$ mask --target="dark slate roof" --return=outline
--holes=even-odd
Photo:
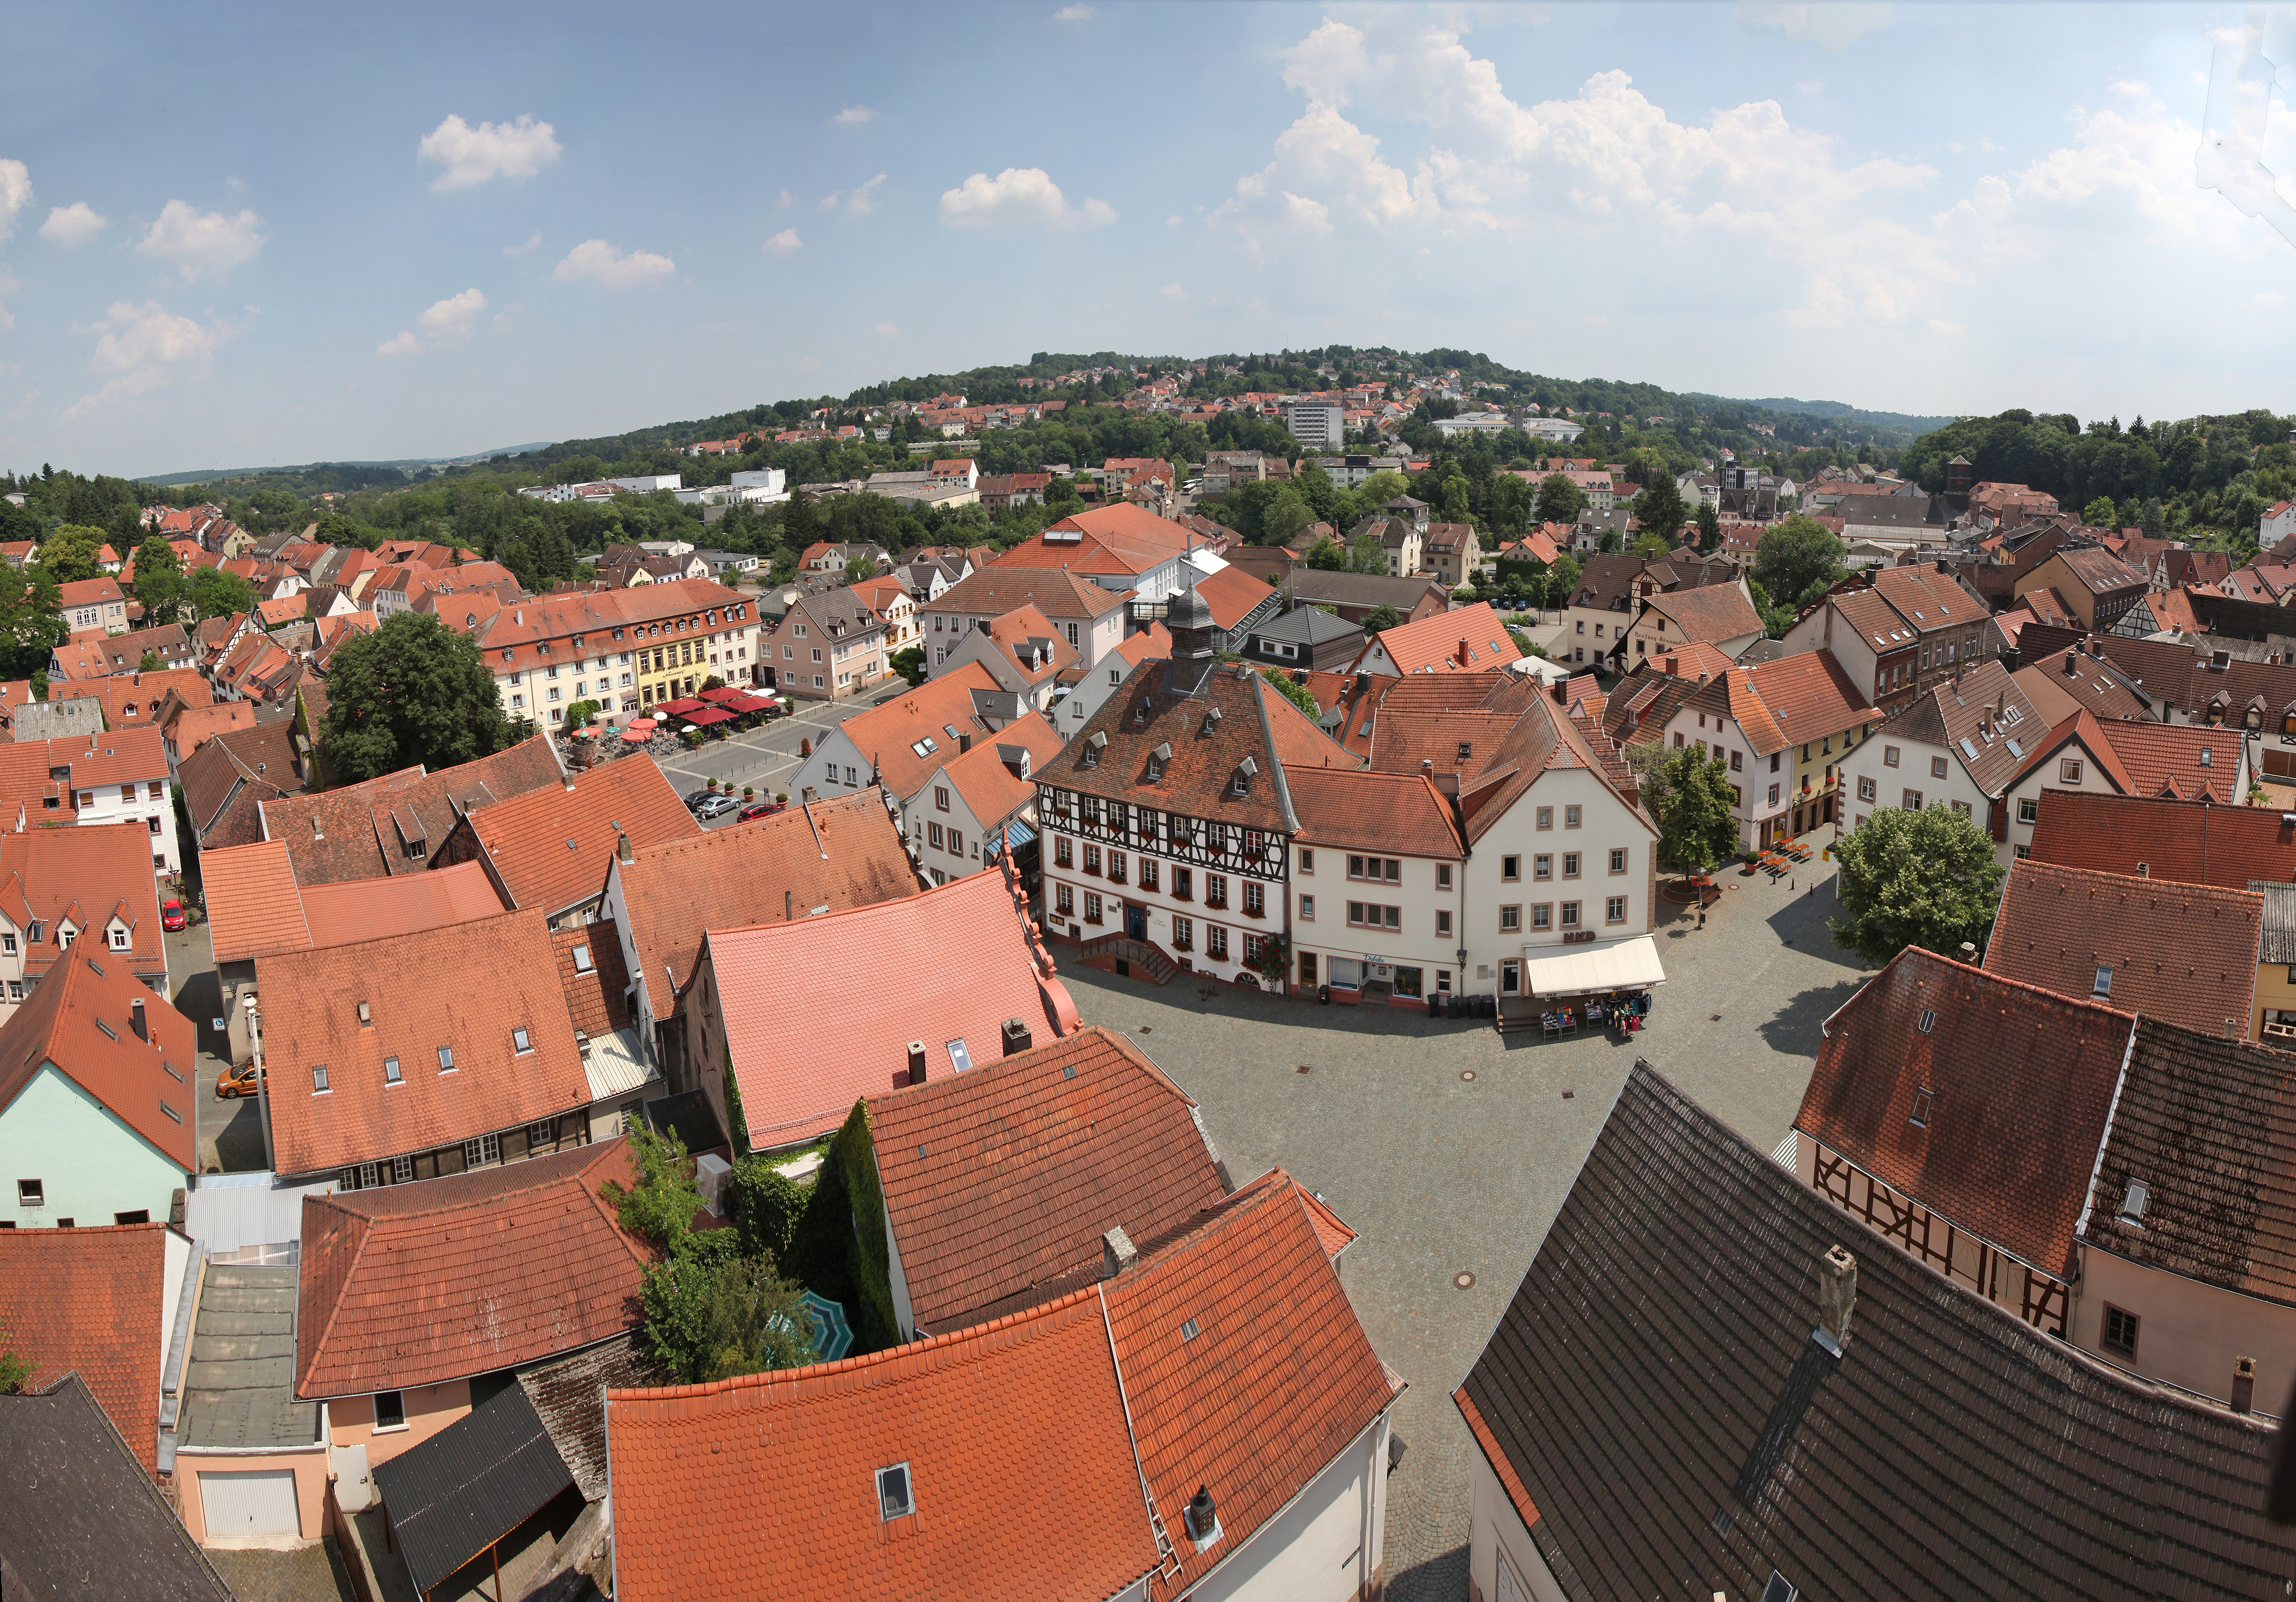
[[[0,1396],[0,1590],[13,1602],[18,1596],[72,1602],[177,1602],[205,1598],[228,1602],[233,1597],[77,1373],[69,1371],[40,1393]]]
[[[1435,579],[1309,568],[1303,565],[1295,567],[1283,581],[1297,602],[1370,607],[1389,604],[1407,616],[1432,588],[1447,593],[1447,588]]]
[[[663,1378],[639,1352],[636,1334],[625,1334],[521,1372],[517,1378],[560,1455],[587,1501],[602,1500],[608,1489],[608,1468],[603,1409],[604,1390],[648,1388],[663,1383]]]
[[[2082,1237],[2090,1246],[2244,1295],[2296,1306],[2296,1056],[2146,1019],[2142,1019],[2103,1151]],[[2139,1228],[2120,1221],[2131,1181],[2142,1181],[2148,1191]]]
[[[2110,1370],[1946,1281],[1800,1182],[1641,1065],[1630,1075],[1527,1275],[1455,1400],[1569,1598],[1759,1597],[1774,1571],[1811,1598],[2284,1596],[2296,1538],[2261,1516],[2276,1434],[2259,1422],[2180,1400]],[[1837,1360],[1815,1341],[1818,1260],[1837,1245],[1857,1258],[1856,1300],[1847,1347]]]
[[[445,1430],[374,1467],[373,1475],[416,1592],[422,1595],[575,1483],[525,1390],[515,1385],[506,1386]]]
[[[1312,646],[1343,637],[1361,637],[1361,627],[1313,605],[1300,605],[1291,611],[1256,625],[1250,632],[1262,640],[1302,642]]]

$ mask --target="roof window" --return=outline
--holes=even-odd
[[[955,1070],[958,1072],[969,1071],[972,1066],[966,1043],[961,1037],[946,1042],[946,1049]]]
[[[1923,1086],[1917,1091],[1913,1102],[1909,1121],[1915,1127],[1927,1128],[1934,1100],[1934,1091],[1931,1087]]]
[[[2109,966],[2101,966],[2096,969],[2091,993],[2092,999],[2110,1000],[2114,970]]]
[[[876,1470],[875,1476],[882,1521],[887,1522],[914,1513],[914,1507],[909,1465],[906,1461]]]
[[[311,1071],[313,1083],[313,1094],[327,1093],[330,1088],[327,1065],[321,1063],[313,1065]]]
[[[399,1058],[394,1056],[385,1058],[384,1066],[386,1083],[394,1085],[403,1083]]]
[[[2122,1205],[2117,1214],[2117,1221],[2128,1226],[2142,1228],[2149,1200],[2149,1186],[2143,1181],[2132,1180],[2128,1184]]]
[[[594,968],[589,947],[586,944],[574,945],[571,953],[575,971],[578,974],[587,974],[592,972]]]
[[[441,1045],[437,1051],[439,1073],[444,1074],[455,1072],[455,1066],[451,1046]]]
[[[532,1050],[529,1031],[525,1026],[519,1026],[511,1031],[515,1052],[519,1054],[527,1054]]]
[[[1934,1009],[1924,1009],[1920,1016],[1917,1026],[1920,1033],[1926,1034],[1931,1032],[1935,1019]]]
[[[358,1020],[362,1026],[369,1025],[372,1020],[370,1002],[365,999],[357,1003],[357,1009]]]
[[[1180,1332],[1184,1342],[1191,1342],[1200,1335],[1200,1328],[1196,1320],[1190,1318],[1183,1323]]]

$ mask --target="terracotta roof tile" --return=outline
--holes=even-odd
[[[1161,1237],[1225,1197],[1226,1188],[1194,1116],[1194,1103],[1125,1038],[1096,1026],[1033,1050],[976,1065],[972,1071],[870,1098],[869,1115],[879,1176],[917,1328],[929,1332],[955,1328],[1050,1298],[1045,1287],[1082,1269],[1097,1277],[1105,1230],[1120,1227],[1136,1245]]]
[[[277,722],[215,734],[195,751],[178,756],[177,777],[183,788],[186,811],[201,849],[239,846],[264,838],[261,803],[301,793],[305,786],[291,723]],[[244,707],[251,703],[234,702],[228,705]]]
[[[419,875],[298,889],[283,842],[260,842],[201,854],[205,902],[217,962],[222,962],[396,936],[501,914],[505,909],[482,866],[475,862],[455,864]]]
[[[2089,998],[2101,969],[2111,969],[2110,1000],[2117,1007],[2194,1029],[2223,1034],[2228,1018],[2240,1038],[2251,1028],[2265,898],[2256,892],[2122,876],[2022,859],[2013,863],[1984,959],[1985,970],[2069,997]],[[2163,928],[2176,931],[2172,942],[2160,938]]]
[[[1273,588],[1234,562],[1198,581],[1193,588],[1210,609],[1215,620],[1224,629],[1234,631],[1250,613],[1275,593]]]
[[[1487,601],[1444,611],[1382,632],[1376,642],[1403,676],[1487,671],[1520,658],[1521,654],[1507,633],[1505,623]]]
[[[946,613],[996,617],[1023,605],[1033,605],[1055,620],[1095,618],[1124,605],[1124,592],[1107,589],[1078,576],[1057,569],[1000,564],[978,569],[953,585],[936,600],[920,604],[918,614]]]
[[[151,1223],[121,1226],[0,1230],[0,1328],[8,1331],[8,1346],[33,1367],[27,1386],[37,1391],[76,1369],[146,1472],[156,1475],[158,1422],[165,1321],[175,1311],[163,1306],[167,1225]]]
[[[578,1033],[594,1040],[631,1026],[633,1020],[627,995],[629,982],[618,930],[612,922],[601,920],[556,931],[550,939],[573,1024]]]
[[[840,912],[916,894],[919,881],[880,796],[865,790],[678,841],[636,849],[634,862],[615,869],[623,913],[654,1017],[666,1017],[692,978],[706,929],[748,927],[789,915],[805,917],[819,907]]]
[[[258,974],[277,1172],[316,1173],[461,1141],[573,1110],[591,1099],[544,917],[535,911],[506,914],[358,944],[258,958]],[[314,1064],[327,1067],[327,1091],[315,1091]],[[401,1063],[401,1082],[387,1084],[386,1058]],[[453,1072],[440,1071],[440,1049],[452,1050]],[[530,1050],[516,1050],[515,1029],[526,1030]],[[360,1004],[370,1007],[370,1024],[359,1023]]]
[[[378,878],[429,868],[429,851],[443,844],[461,815],[562,781],[563,770],[548,737],[537,735],[501,752],[430,774],[416,767],[321,794],[264,800],[260,805],[264,838],[283,840],[294,860],[299,883],[308,885]],[[426,849],[415,855],[405,834],[409,826],[417,829]]]
[[[2113,873],[2137,873],[2141,867],[2152,878],[2245,889],[2252,880],[2296,882],[2296,829],[2276,810],[2182,800],[2052,789],[2044,791],[2031,848],[2036,860]]]
[[[2083,1000],[2072,1000],[1909,946],[1828,1020],[1814,1071],[1793,1126],[1889,1185],[2043,1271],[2069,1281],[2073,1270],[2074,1234],[2135,1021],[2133,1014]],[[1919,1092],[1931,1093],[1924,1124],[1911,1122]]]
[[[200,867],[214,960],[218,964],[250,960],[261,954],[307,948],[312,942],[289,857],[283,842],[258,842],[230,848],[201,851]]]
[[[707,950],[752,1145],[763,1149],[787,1146],[837,1128],[857,1099],[897,1086],[907,1072],[906,1043],[925,1042],[929,1079],[953,1071],[948,1042],[959,1041],[975,1062],[996,1053],[1003,1021],[1018,1017],[1047,1041],[1076,1025],[1075,1009],[1000,872],[983,871],[903,899],[796,920],[709,931]],[[787,993],[846,995],[834,1021],[835,1049],[822,1050],[824,1018],[808,1009],[787,1006]],[[900,973],[898,985],[857,985],[857,975]]]
[[[992,734],[975,738],[972,750],[953,756],[937,772],[961,795],[977,820],[990,828],[1034,803],[1037,792],[1033,778],[1036,768],[1059,753],[1064,741],[1042,714],[1031,712]],[[1016,762],[1033,776],[1025,780],[1014,770]]]
[[[935,769],[955,754],[956,740],[946,732],[949,724],[980,740],[992,736],[988,723],[973,715],[974,692],[995,692],[1000,687],[988,668],[977,661],[966,661],[883,703],[845,719],[838,727],[875,769],[887,792],[905,798],[915,795]],[[930,739],[933,748],[921,754],[913,748],[918,741]]]
[[[608,1179],[628,1186],[637,1178],[623,1141],[614,1141],[413,1184],[308,1197],[304,1200],[295,1368],[295,1394],[313,1401],[439,1383],[541,1361],[620,1335],[643,1321],[638,1297],[646,1267],[659,1255],[645,1241],[623,1230],[599,1188]]]
[[[1286,778],[1301,825],[1295,842],[1344,850],[1396,851],[1420,857],[1464,859],[1465,848],[1454,822],[1448,801],[1424,772],[1398,773],[1346,767],[1287,767]]]
[[[1651,596],[1644,604],[1648,609],[1667,619],[1685,641],[1714,643],[1762,633],[1762,620],[1739,586],[1729,583],[1680,589]]]
[[[2126,769],[2135,794],[2195,798],[2209,796],[2222,803],[2240,799],[2233,794],[2243,754],[2243,736],[2238,726],[2173,725],[2146,722],[2099,722],[2100,732]]]
[[[177,1169],[188,1175],[199,1172],[196,1117],[201,1094],[194,1027],[188,1018],[152,993],[122,957],[102,947],[101,935],[92,931],[78,955],[60,958],[0,1027],[0,1109],[4,1109],[50,1065],[102,1104]],[[139,1037],[133,1024],[136,1002],[142,1002],[145,1034]]]
[[[467,819],[489,869],[511,905],[554,915],[600,895],[620,831],[637,847],[697,837],[704,832],[650,755],[641,753],[570,776],[563,785],[542,787],[472,813]]]
[[[1192,539],[1186,528],[1130,503],[1119,503],[1063,518],[1037,535],[998,557],[994,567],[1066,568],[1078,574],[1104,573],[1115,576],[1138,576],[1185,552]]]

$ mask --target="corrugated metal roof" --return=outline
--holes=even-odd
[[[512,1384],[443,1432],[375,1467],[374,1477],[416,1592],[422,1595],[575,1483],[523,1387]]]
[[[2296,964],[2296,885],[2267,880],[2250,880],[2247,887],[2264,895],[2264,913],[2259,960],[2259,964]]]

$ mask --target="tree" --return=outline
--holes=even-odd
[[[1312,508],[1305,497],[1288,483],[1280,487],[1265,510],[1262,519],[1263,543],[1271,545],[1287,545],[1316,520]]]
[[[1351,542],[1349,555],[1349,564],[1351,570],[1367,573],[1385,573],[1388,569],[1384,545],[1379,535],[1367,532],[1356,535]]]
[[[800,1287],[780,1276],[772,1257],[743,1258],[733,1249],[734,1231],[720,1231],[692,1238],[668,1261],[649,1270],[642,1291],[647,1342],[654,1355],[680,1383],[697,1384],[768,1370],[798,1367],[818,1361]]]
[[[57,585],[37,563],[21,571],[0,564],[0,660],[8,676],[40,673],[53,647],[65,639],[68,630],[61,613],[61,603]]]
[[[889,665],[892,671],[898,674],[914,688],[923,683],[925,674],[925,650],[921,645],[909,647],[892,654],[889,659]]]
[[[1559,470],[1547,475],[1540,483],[1536,513],[1541,522],[1573,523],[1587,503],[1587,497],[1570,478]]]
[[[693,1176],[685,1147],[675,1128],[660,1134],[642,1126],[627,1135],[627,1150],[638,1166],[639,1181],[629,1187],[610,1179],[601,1184],[601,1195],[615,1210],[622,1228],[650,1241],[666,1251],[674,1251],[687,1236],[693,1217],[705,1204]]]
[[[11,1348],[5,1326],[0,1326],[0,1394],[17,1394],[29,1379],[34,1367]]]
[[[1657,535],[1670,550],[1679,539],[1682,528],[1688,518],[1688,511],[1670,474],[1656,473],[1634,501],[1635,513],[1643,534]]]
[[[1326,536],[1318,539],[1307,554],[1306,565],[1313,570],[1345,570],[1348,566],[1348,552],[1337,541]]]
[[[85,581],[102,576],[100,553],[109,538],[102,528],[66,523],[57,527],[39,546],[38,563],[58,584]]]
[[[1400,613],[1392,606],[1382,604],[1367,614],[1363,624],[1363,631],[1367,637],[1374,637],[1383,631],[1399,626],[1404,620]]]
[[[1806,515],[1794,513],[1764,533],[1756,549],[1751,577],[1777,606],[1792,610],[1810,604],[1845,576],[1842,543],[1829,530]]]
[[[373,633],[348,639],[337,649],[327,673],[330,702],[320,745],[327,764],[346,781],[356,782],[420,763],[434,772],[490,754],[508,742],[508,728],[494,679],[473,640],[447,628],[432,615],[409,611],[395,614]]]
[[[181,558],[165,538],[156,533],[147,536],[135,549],[134,588],[135,598],[143,605],[146,625],[166,624],[178,619],[186,588]]]
[[[1263,666],[1259,670],[1273,688],[1282,694],[1312,721],[1319,719],[1322,712],[1314,697],[1305,685],[1293,679],[1288,670]]]
[[[1695,548],[1702,555],[1710,554],[1720,545],[1722,537],[1718,515],[1714,506],[1702,497],[1694,517],[1698,529]]]
[[[777,1263],[786,1262],[809,1203],[810,1192],[778,1170],[780,1159],[750,1155],[735,1162],[729,1183],[729,1207],[738,1230],[741,1253],[747,1257],[770,1256]]]
[[[1660,825],[1656,860],[1660,868],[1675,873],[1705,873],[1739,847],[1739,836],[1727,765],[1719,756],[1705,757],[1693,747],[1670,749],[1652,767],[1643,788],[1644,804]]]
[[[138,666],[138,672],[158,672],[164,670],[164,665],[156,650],[147,649],[142,654]]]
[[[878,576],[878,568],[873,560],[864,557],[857,557],[848,561],[844,573],[844,582],[848,586],[869,582]]]
[[[2120,526],[2118,511],[2111,496],[2099,495],[2091,499],[2083,510],[2080,519],[2085,525],[2096,527],[2116,528]]]
[[[246,579],[223,571],[219,567],[202,566],[192,571],[186,582],[185,599],[195,618],[201,621],[229,617],[253,609],[256,602],[252,586]]]
[[[1828,923],[1836,942],[1879,967],[1910,944],[1954,957],[1964,941],[1983,944],[1990,928],[2005,871],[1996,860],[1994,845],[1971,816],[1939,804],[1918,813],[1883,808],[1868,814],[1836,848],[1840,862],[1840,895],[1846,916]]]
[[[1563,552],[1547,568],[1545,601],[1548,609],[1559,609],[1569,605],[1582,574],[1582,566],[1574,556]]]

